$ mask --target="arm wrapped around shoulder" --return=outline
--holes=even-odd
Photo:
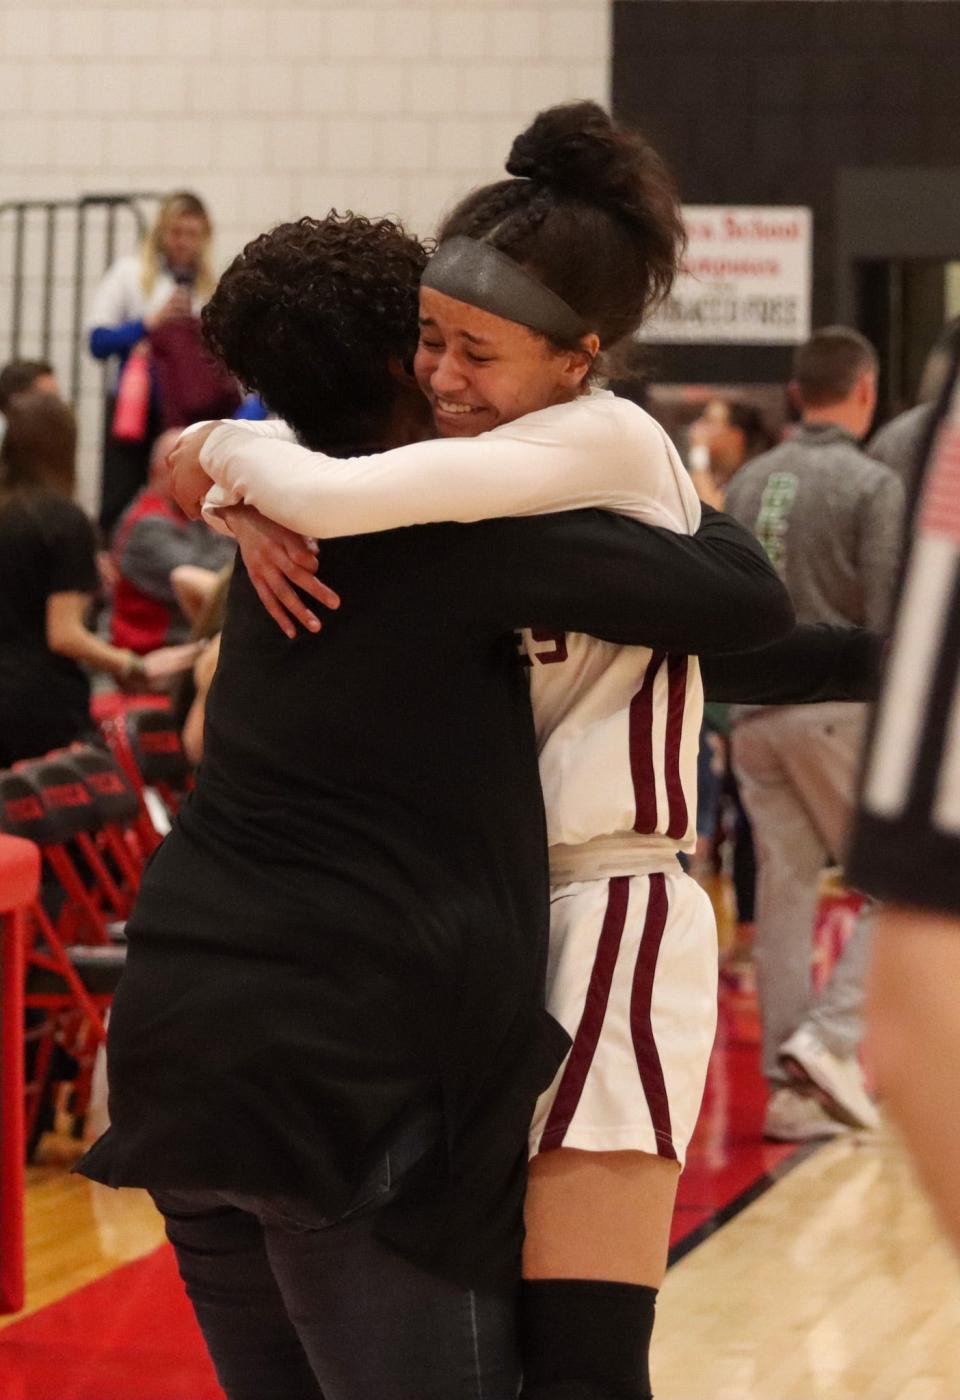
[[[705,697],[707,701],[744,704],[794,704],[833,701],[868,702],[877,698],[885,637],[868,629],[827,624],[800,625],[779,641],[748,653],[701,657],[701,668]]]
[[[794,627],[794,611],[787,592],[754,537],[726,516],[707,510],[697,535],[688,536],[601,510],[586,510],[524,519],[493,521],[469,527],[457,527],[457,554],[463,573],[463,587],[474,608],[484,609],[505,625],[541,625],[585,633],[619,645],[639,645],[695,655],[749,651],[785,637]]]
[[[596,610],[588,625],[576,627],[570,618],[566,626],[621,645],[643,645],[700,656],[753,651],[786,637],[795,626],[795,615],[788,593],[754,536],[731,518],[704,505],[701,526],[692,537],[597,510],[566,517],[570,525],[553,527],[558,534],[566,528],[573,532],[575,521],[590,519],[589,538],[583,543],[598,553],[592,561],[584,548],[584,587],[591,583],[595,600],[605,583],[606,612]],[[571,542],[567,563],[578,559]]]

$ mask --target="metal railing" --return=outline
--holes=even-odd
[[[91,193],[72,199],[34,199],[0,202],[0,364],[11,358],[38,358],[51,362],[65,391],[77,412],[80,431],[78,459],[78,498],[93,512],[99,499],[106,395],[111,370],[87,354],[85,323],[87,307],[104,273],[118,256],[135,252],[154,217],[161,196],[151,193]]]
[[[80,391],[84,346],[84,304],[87,295],[121,251],[135,251],[150,223],[146,207],[157,202],[160,196],[150,193],[88,194],[72,200],[29,200],[0,202],[0,285],[6,283],[0,306],[0,339],[6,331],[7,352],[3,359],[30,357],[51,359],[56,321],[66,313],[69,372],[66,382],[68,395],[75,403]],[[73,241],[67,279],[58,278],[57,257],[60,240]],[[26,314],[33,297],[40,309],[39,319],[28,328]],[[95,248],[89,234],[96,219],[99,248]],[[4,312],[1,304],[9,298],[9,308]]]

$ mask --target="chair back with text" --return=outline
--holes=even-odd
[[[101,823],[94,798],[81,773],[66,758],[57,755],[18,765],[14,771],[0,775],[0,830],[35,841],[41,848],[44,864],[65,897],[57,913],[63,934],[73,942],[89,933],[94,941],[109,942],[108,921],[122,917],[116,884],[97,847],[96,839]],[[67,934],[68,920],[74,920],[78,933]]]

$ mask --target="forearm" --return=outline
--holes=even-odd
[[[584,428],[578,419],[542,422],[536,414],[476,438],[455,438],[416,443],[376,455],[343,459],[326,457],[295,444],[264,443],[251,437],[243,425],[225,425],[210,435],[202,450],[201,465],[234,503],[241,500],[292,530],[322,538],[376,532],[413,525],[449,521],[470,522],[509,516],[524,516],[599,506],[642,517],[648,504],[653,511],[653,466],[646,486],[646,464],[631,459],[629,449],[620,444],[615,422],[589,417]]]
[[[960,981],[960,917],[894,906],[879,913],[874,938],[869,1004],[871,1056],[883,1096],[916,1159],[921,1174],[956,1245],[960,1248],[960,1117],[956,1112],[956,1067],[960,1062],[960,1016],[957,1012],[956,989]]]
[[[771,645],[747,653],[700,657],[705,697],[708,701],[750,704],[791,704],[830,701],[870,701],[876,698],[884,640],[879,634],[863,629],[818,625],[798,625],[790,634]]]
[[[592,596],[594,626],[577,629],[619,644],[635,644],[702,656],[746,651],[768,645],[789,633],[796,622],[787,591],[753,536],[729,517],[705,507],[703,521],[697,535],[690,537],[633,522],[616,522],[623,537],[622,547],[603,561],[603,569],[586,557],[580,562],[583,589]]]
[[[125,354],[147,334],[146,326],[143,320],[133,320],[114,326],[99,326],[92,329],[89,336],[90,353],[97,359],[105,359],[115,355]]]
[[[126,680],[136,668],[137,657],[127,649],[114,647],[81,625],[63,629],[54,639],[48,641],[52,651],[91,668],[104,671],[118,679]]]
[[[247,509],[237,492],[219,485],[208,478],[209,488],[202,502],[201,515],[208,526],[222,536],[235,537],[231,522],[234,511]],[[243,430],[263,439],[296,443],[295,435],[287,423],[279,419],[240,420]]]
[[[582,632],[622,645],[637,644],[680,653],[705,654],[745,650],[771,643],[791,631],[795,620],[787,592],[752,536],[726,517],[710,511],[696,537],[688,537],[596,510],[523,522],[492,522],[496,542],[494,563],[476,561],[475,588],[492,572],[498,609],[512,609],[512,622]]]
[[[182,730],[182,741],[189,760],[195,765],[201,761],[202,755],[206,703],[215,672],[219,656],[221,636],[217,634],[211,641],[194,668],[196,692]]]

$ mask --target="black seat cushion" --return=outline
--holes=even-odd
[[[190,765],[183,748],[179,732],[170,713],[164,710],[142,709],[128,711],[124,720],[134,757],[144,782],[148,785],[165,784],[178,789],[185,787],[190,777]]]
[[[42,845],[66,843],[82,832],[96,832],[102,824],[92,794],[78,769],[63,757],[57,756],[25,764],[15,772],[0,774],[0,821],[9,833],[23,836]]]
[[[126,958],[126,947],[122,945],[101,946],[73,945],[66,950],[69,959],[87,990],[95,995],[112,994],[115,990],[123,970]],[[55,971],[30,964],[26,981],[26,995],[67,995],[69,990],[63,978]]]
[[[139,814],[139,802],[135,791],[126,776],[107,752],[88,745],[75,747],[63,756],[78,772],[91,792],[101,823],[110,823],[124,825],[135,820]]]

